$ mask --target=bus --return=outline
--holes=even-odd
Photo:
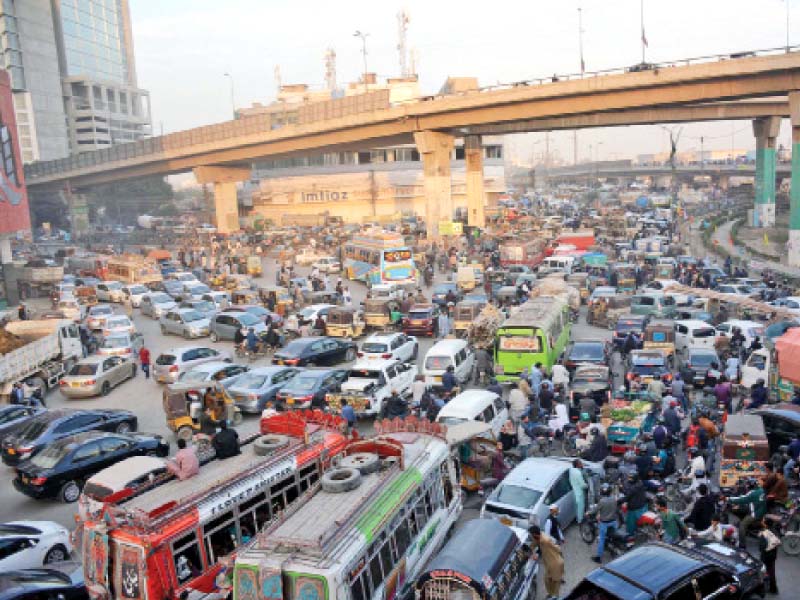
[[[381,283],[392,283],[401,286],[417,286],[418,274],[413,257],[413,249],[405,244],[404,238],[400,234],[389,232],[369,232],[355,236],[343,246],[343,267],[348,279],[363,281],[370,284]]]
[[[437,424],[411,417],[376,422],[376,437],[349,442],[338,468],[324,475],[320,486],[310,491],[292,511],[287,511],[261,532],[255,541],[237,555],[232,583],[235,600],[393,600],[400,597],[404,584],[412,582],[439,548],[462,511],[457,462],[445,438],[445,429]]]
[[[540,296],[531,299],[523,304],[505,320],[496,332],[494,360],[496,377],[498,381],[512,382],[518,380],[521,372],[530,369],[537,363],[549,370],[556,363],[563,352],[570,338],[571,324],[568,304],[566,298],[561,296],[551,297]]]
[[[109,467],[120,472],[104,474],[105,487],[87,485],[80,500],[78,522],[79,539],[75,545],[82,549],[85,583],[90,596],[96,600],[175,600],[215,591],[217,577],[225,562],[231,560],[239,548],[276,516],[289,509],[310,489],[316,485],[333,460],[347,445],[343,432],[346,423],[339,417],[316,411],[297,411],[261,419],[261,432],[270,436],[257,437],[252,443],[243,444],[240,455],[223,460],[212,460],[202,465],[197,475],[184,480],[162,475],[153,478],[151,485],[128,486],[107,495],[115,487],[109,482],[128,481],[131,474],[124,463]]]

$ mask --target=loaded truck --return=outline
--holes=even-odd
[[[17,282],[20,298],[23,299],[41,297],[49,297],[55,289],[57,284],[63,279],[64,269],[62,266],[49,266],[30,264],[22,267],[17,278]]]
[[[60,378],[84,355],[78,326],[74,322],[67,320],[47,319],[43,320],[13,321],[5,325],[5,332],[12,335],[2,336],[5,343],[14,343],[9,350],[0,355],[0,397],[7,398],[15,382],[25,382],[29,387],[41,389],[44,395],[51,388],[57,386]]]

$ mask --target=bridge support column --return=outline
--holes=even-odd
[[[203,166],[194,169],[194,173],[198,183],[203,184],[210,183],[214,185],[214,202],[215,224],[218,233],[227,234],[240,230],[237,191],[237,183],[249,179],[251,175],[251,170],[246,168]]]
[[[787,250],[788,265],[796,267],[800,265],[800,91],[795,91],[788,94],[790,113],[790,119],[792,131],[791,174],[789,228]]]
[[[483,155],[482,137],[478,135],[468,135],[464,139],[466,170],[466,188],[468,219],[467,224],[472,227],[485,228],[485,214],[484,210],[485,204],[484,188]]]
[[[775,222],[775,189],[776,167],[776,140],[780,127],[780,117],[766,117],[753,120],[753,128],[756,141],[755,202],[753,216],[753,227],[773,227]]]
[[[724,191],[728,191],[730,182],[730,179],[728,175],[720,175],[719,178],[719,188]]]
[[[424,183],[424,188],[426,203],[426,219],[427,237],[429,241],[440,239],[439,228],[440,221],[453,221],[453,205],[451,191],[451,161],[454,144],[454,139],[452,135],[430,131],[414,132],[415,143],[423,161]]]

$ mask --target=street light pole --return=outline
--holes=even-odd
[[[367,76],[367,56],[366,39],[369,35],[369,33],[365,33],[358,30],[352,35],[361,38],[362,42],[363,68],[363,79],[365,92],[368,91]]]
[[[786,53],[790,52],[790,3],[789,5],[790,0],[784,0],[786,7]]]
[[[583,39],[582,16],[582,8],[578,6],[579,24],[579,43],[580,65],[581,75],[583,75],[585,71],[585,65],[583,49]]]
[[[236,118],[235,100],[234,91],[234,83],[233,76],[229,73],[224,73],[224,77],[229,78],[230,84],[230,93],[232,109],[233,117],[234,121]]]

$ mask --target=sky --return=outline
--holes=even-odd
[[[403,8],[409,13],[408,46],[415,49],[422,93],[435,93],[448,76],[476,76],[482,86],[580,71],[578,8],[582,8],[584,58],[587,71],[627,66],[642,62],[640,0],[495,0],[491,2],[470,0],[381,0],[297,1],[281,0],[130,0],[139,86],[150,91],[154,134],[172,132],[232,118],[231,79],[236,107],[270,102],[276,96],[275,69],[278,65],[284,83],[307,83],[320,89],[324,82],[324,53],[331,46],[337,53],[337,77],[340,85],[357,79],[362,71],[361,40],[352,36],[356,29],[367,33],[367,68],[382,78],[399,75],[397,13]],[[655,62],[749,50],[785,47],[787,39],[787,1],[790,43],[800,43],[800,0],[644,0],[644,28],[647,40],[646,61]],[[578,134],[579,161],[591,158],[612,159],[668,150],[669,134],[660,126],[584,130]],[[679,151],[699,149],[702,136],[705,149],[754,148],[750,122],[690,124],[682,128]],[[544,152],[543,133],[507,136],[506,154],[526,158]],[[550,152],[572,162],[573,134],[556,132],[549,137]],[[779,139],[780,144],[790,144],[789,125],[784,121]]]

